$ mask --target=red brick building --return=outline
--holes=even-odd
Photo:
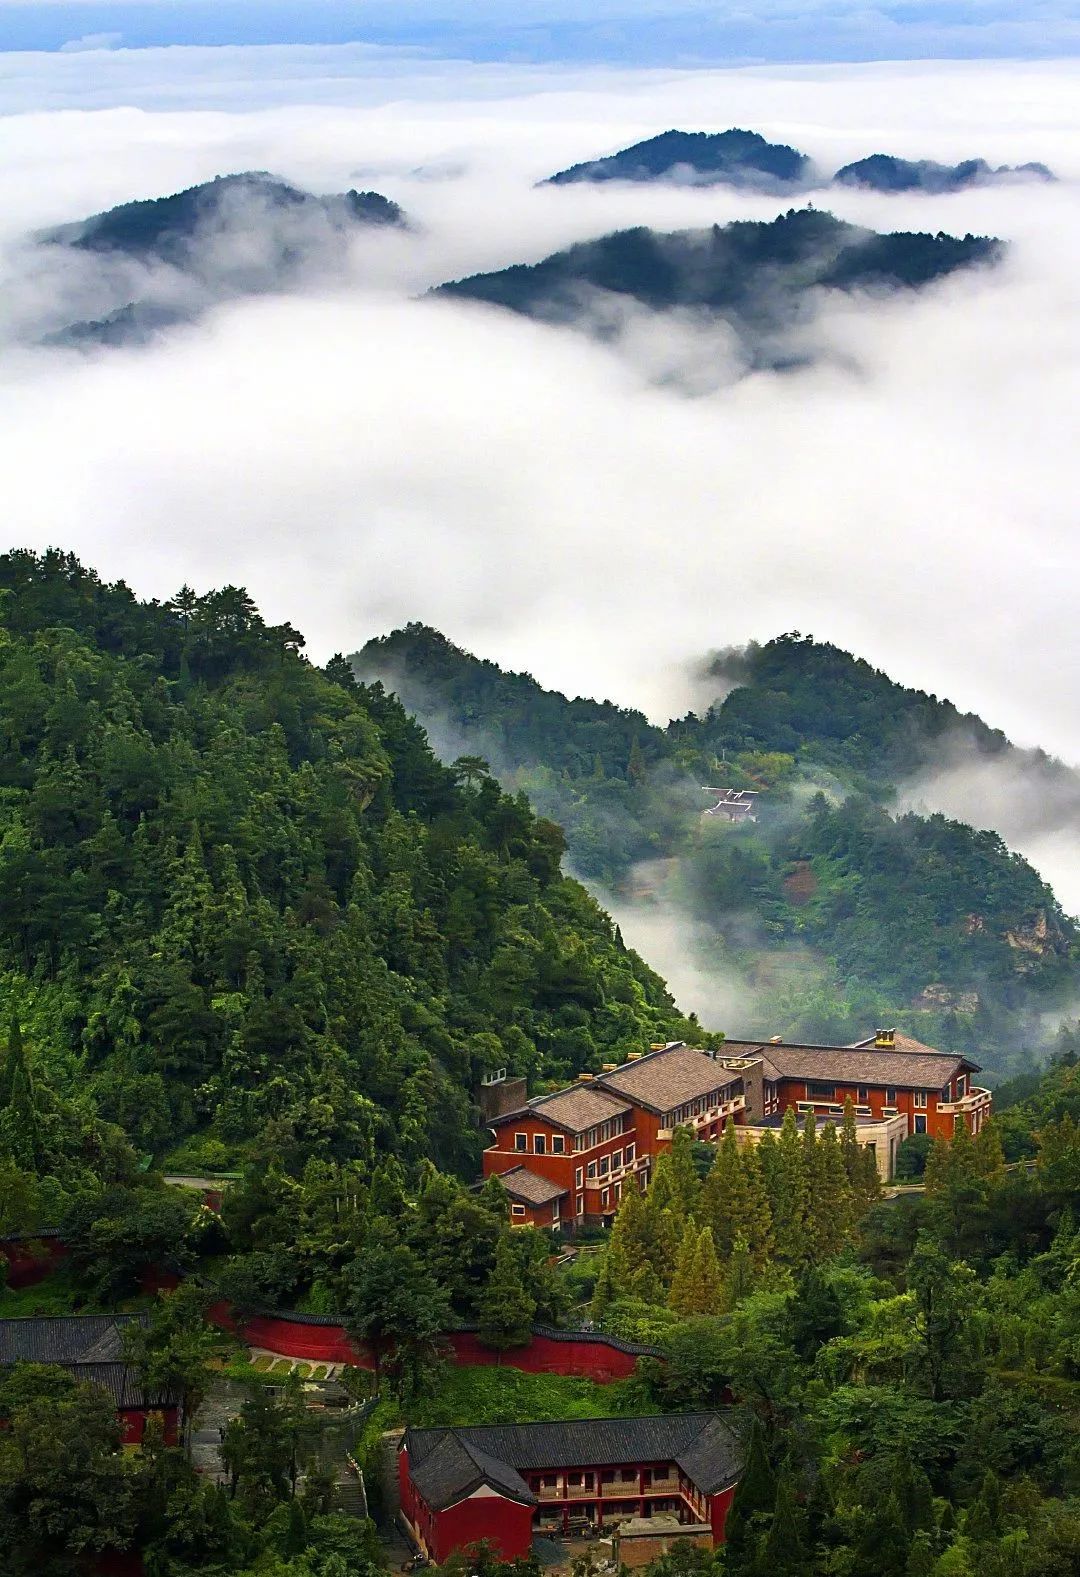
[[[59,1366],[76,1379],[102,1387],[112,1397],[122,1429],[124,1445],[141,1442],[148,1418],[154,1413],[162,1418],[166,1442],[174,1445],[179,1438],[180,1410],[178,1398],[171,1393],[147,1394],[134,1368],[123,1359],[123,1329],[134,1323],[147,1325],[147,1315],[85,1315],[0,1319],[0,1368],[23,1362]]]
[[[627,1187],[647,1187],[652,1161],[669,1145],[676,1126],[688,1125],[703,1139],[718,1138],[729,1115],[740,1121],[745,1104],[743,1075],[722,1065],[711,1054],[675,1043],[634,1057],[597,1075],[582,1075],[575,1086],[535,1099],[490,1121],[495,1143],[483,1154],[484,1176],[499,1175],[510,1193],[512,1218],[523,1224],[573,1226],[611,1221]]]
[[[438,1564],[454,1551],[486,1540],[502,1560],[529,1554],[534,1533],[562,1534],[580,1529],[614,1526],[628,1519],[662,1515],[707,1531],[713,1543],[723,1543],[725,1523],[743,1463],[743,1444],[729,1417],[719,1413],[620,1418],[450,1429],[407,1430],[397,1460],[402,1513],[419,1547]]]
[[[721,1055],[736,1062],[745,1059],[760,1065],[761,1094],[753,1115],[768,1119],[793,1106],[800,1115],[811,1110],[822,1116],[842,1118],[845,1101],[851,1098],[857,1118],[879,1122],[898,1115],[906,1118],[906,1136],[925,1133],[936,1139],[950,1139],[961,1122],[975,1135],[991,1116],[992,1093],[973,1082],[980,1065],[956,1054],[940,1052],[894,1030],[885,1030],[849,1047],[773,1042],[725,1042]]]

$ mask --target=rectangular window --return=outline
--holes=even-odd
[[[599,1172],[601,1176],[607,1175],[611,1167],[611,1159],[609,1155],[603,1155],[599,1160]]]
[[[524,1218],[525,1214],[525,1205],[513,1204],[511,1207],[511,1213],[514,1218]]]
[[[552,1204],[552,1218],[553,1222],[557,1222],[560,1220],[561,1208],[561,1202],[557,1198]]]
[[[608,1209],[610,1202],[610,1189],[606,1187],[601,1191],[601,1207],[604,1209]]]
[[[887,1088],[885,1092],[885,1104],[889,1106],[895,1106],[896,1103],[897,1093],[895,1088]]]
[[[590,1179],[595,1179],[597,1174],[597,1164],[595,1160],[588,1162],[587,1169],[587,1177]]]
[[[584,1214],[584,1195],[579,1194],[576,1199],[576,1215],[580,1217]]]
[[[575,1169],[575,1186],[580,1189],[583,1185],[584,1179],[584,1169],[580,1166]]]
[[[925,1109],[927,1106],[927,1092],[924,1090],[918,1090],[914,1092],[914,1107],[917,1109]]]
[[[551,1145],[552,1153],[563,1154],[565,1151],[565,1140],[563,1135],[553,1135]]]
[[[864,1086],[857,1087],[857,1102],[861,1105],[867,1105],[869,1102],[869,1088]]]
[[[623,1188],[622,1182],[619,1182],[614,1185],[616,1203],[617,1202],[621,1201]]]
[[[613,1171],[619,1170],[622,1166],[623,1162],[623,1154],[622,1150],[616,1150],[611,1157],[611,1167]]]
[[[536,1134],[534,1137],[534,1152],[539,1155],[546,1153],[546,1136],[542,1134]]]
[[[914,1130],[915,1134],[925,1134],[927,1131],[927,1119],[925,1115],[921,1114],[916,1114],[914,1118]]]
[[[635,1156],[635,1145],[632,1143],[626,1146],[625,1153],[625,1162],[628,1166],[633,1163]]]
[[[527,1150],[528,1144],[528,1137],[526,1133],[520,1132],[515,1132],[514,1137],[514,1148],[518,1151],[523,1151]]]
[[[966,1095],[967,1089],[967,1075],[958,1075],[956,1081],[957,1099],[962,1099]]]
[[[824,1100],[831,1101],[835,1100],[835,1084],[808,1080],[807,1085],[807,1100]]]

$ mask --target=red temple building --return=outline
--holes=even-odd
[[[511,1560],[529,1553],[534,1533],[561,1534],[651,1517],[697,1529],[714,1544],[723,1543],[725,1522],[743,1464],[743,1443],[728,1414],[714,1412],[636,1418],[625,1417],[468,1428],[408,1429],[403,1439],[398,1461],[402,1513],[418,1546],[439,1564],[453,1551],[486,1541],[500,1559]]]
[[[166,1443],[176,1444],[181,1426],[179,1399],[171,1392],[149,1395],[144,1389],[133,1366],[124,1360],[122,1332],[130,1324],[148,1325],[147,1315],[85,1315],[75,1316],[0,1319],[0,1369],[21,1362],[59,1366],[76,1379],[102,1387],[112,1397],[123,1434],[123,1444],[132,1445],[141,1442],[150,1415],[162,1417]]]
[[[495,1142],[483,1154],[484,1176],[500,1175],[509,1195],[513,1223],[565,1230],[611,1222],[627,1186],[646,1188],[654,1160],[669,1145],[676,1127],[689,1126],[698,1140],[717,1141],[730,1117],[750,1143],[781,1123],[789,1106],[801,1117],[813,1111],[822,1124],[842,1119],[846,1098],[852,1099],[861,1142],[874,1150],[881,1176],[892,1177],[900,1143],[911,1134],[949,1139],[961,1123],[977,1134],[991,1113],[991,1093],[974,1082],[979,1065],[955,1053],[943,1053],[890,1029],[849,1046],[786,1044],[781,1041],[727,1041],[716,1053],[674,1043],[632,1055],[623,1065],[607,1065],[600,1074],[582,1074],[575,1086],[537,1097],[489,1119]]]

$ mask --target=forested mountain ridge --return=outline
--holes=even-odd
[[[572,867],[598,889],[667,904],[712,934],[705,967],[739,972],[754,989],[758,1032],[850,1040],[868,1022],[897,1020],[928,1041],[981,1055],[991,1067],[1023,1066],[1028,1049],[1042,1044],[1039,1013],[1066,1004],[1080,977],[1080,936],[1047,884],[993,832],[936,815],[897,815],[890,810],[895,785],[923,765],[942,741],[960,739],[990,756],[1012,751],[1004,736],[943,700],[901,687],[870,665],[826,644],[791,635],[713,660],[710,674],[723,701],[660,729],[633,711],[545,692],[529,675],[505,674],[420,625],[369,643],[353,660],[362,676],[380,675],[452,749],[487,753],[506,784],[526,789],[534,805],[564,825]],[[710,806],[703,783],[758,792],[759,821],[736,826],[702,813]]]
[[[621,180],[642,182],[675,177],[694,185],[728,184],[773,190],[798,183],[806,175],[810,162],[806,156],[786,144],[771,143],[758,133],[735,128],[719,133],[688,132],[672,129],[603,157],[579,163],[550,176],[544,184],[556,185]]]
[[[712,312],[759,329],[783,326],[801,299],[814,289],[917,288],[961,268],[997,260],[1002,244],[990,238],[901,233],[883,235],[846,223],[825,212],[808,208],[790,211],[771,222],[737,221],[724,226],[662,234],[641,226],[576,244],[533,265],[520,265],[440,285],[434,294],[480,301],[549,321],[571,322],[580,317],[590,291],[631,299],[653,310],[691,308]]]
[[[878,153],[848,164],[837,171],[832,181],[837,184],[864,187],[883,192],[901,192],[920,191],[936,194],[965,190],[973,186],[1021,180],[1052,181],[1055,177],[1046,165],[1036,162],[1015,166],[992,167],[982,158],[967,159],[951,166],[931,160],[910,160]]]
[[[72,1134],[111,1122],[141,1150],[159,1156],[190,1135],[188,1164],[237,1163],[259,1139],[287,1165],[298,1156],[368,1163],[391,1151],[408,1166],[426,1156],[472,1176],[478,1142],[470,1093],[493,1066],[560,1080],[655,1039],[702,1033],[678,1013],[661,980],[623,944],[596,902],[560,871],[563,835],[473,762],[440,765],[416,722],[379,685],[359,686],[341,660],[320,673],[301,656],[302,638],[291,626],[267,627],[242,589],[181,593],[168,605],[140,602],[123,583],[108,586],[67,554],[11,552],[0,561],[0,1016],[20,1021],[35,1111],[65,1110]]]

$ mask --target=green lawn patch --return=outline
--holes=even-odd
[[[313,1367],[311,1375],[313,1380],[324,1380],[327,1375],[327,1366],[318,1364]]]
[[[506,1366],[447,1366],[430,1394],[414,1403],[409,1410],[409,1422],[421,1427],[495,1424],[613,1416],[623,1412],[636,1414],[657,1411],[642,1401],[637,1385],[624,1381],[602,1384],[578,1377],[544,1374],[531,1374]]]
[[[293,1365],[293,1360],[283,1358],[272,1363],[270,1372],[277,1375],[286,1375],[291,1372]]]
[[[295,1371],[299,1378],[306,1379],[311,1376],[311,1365],[305,1362],[297,1362],[295,1365]]]
[[[270,1369],[275,1360],[267,1354],[262,1354],[255,1357],[251,1360],[251,1367],[259,1371],[265,1371]]]
[[[78,1313],[110,1313],[111,1309],[92,1299],[86,1288],[79,1285],[65,1266],[61,1266],[37,1284],[19,1288],[0,1286],[0,1318],[14,1318],[37,1316],[60,1316]]]

